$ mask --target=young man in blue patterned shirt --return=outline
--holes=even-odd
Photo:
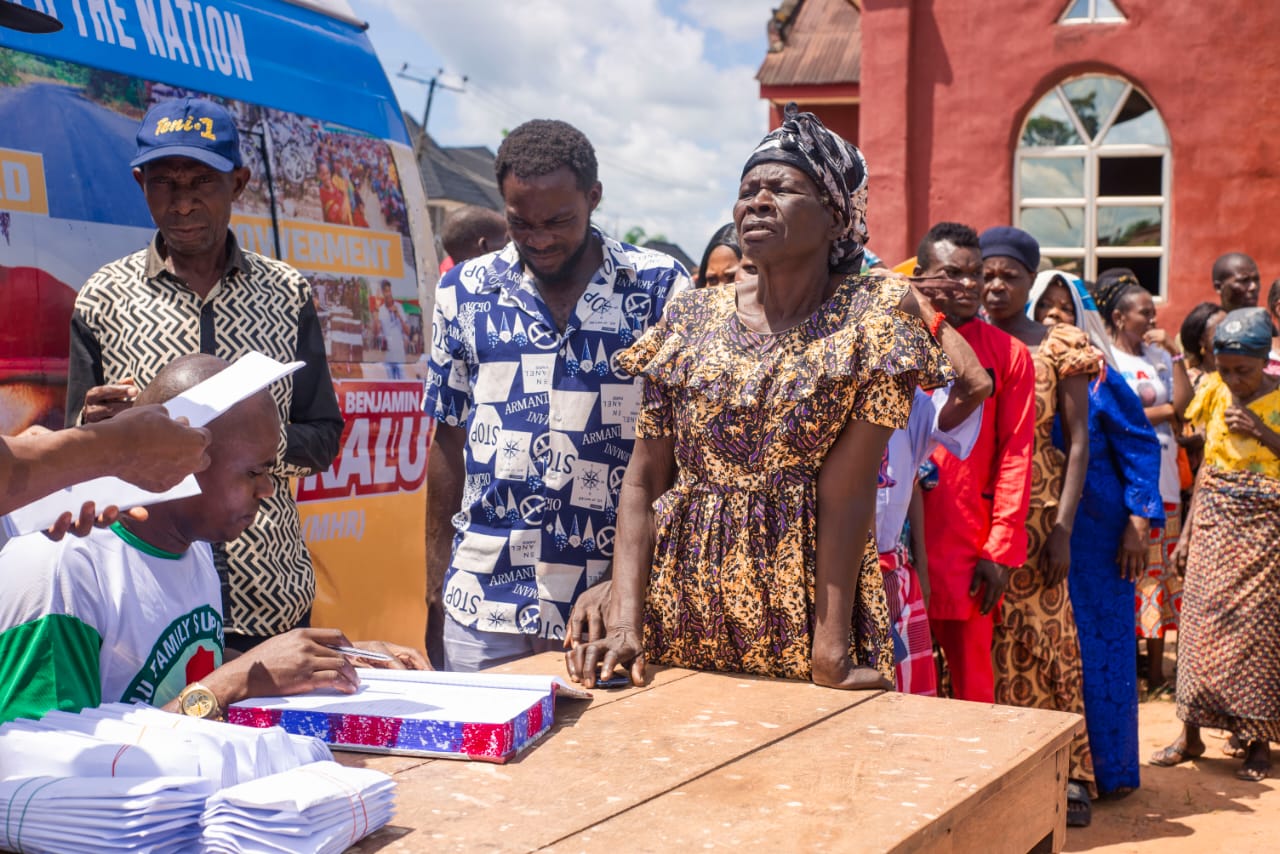
[[[429,378],[424,407],[438,422],[428,468],[428,590],[432,603],[428,647],[441,644],[446,669],[475,670],[562,645],[572,603],[583,591],[608,577],[613,551],[618,491],[631,452],[641,397],[639,382],[618,369],[613,358],[660,318],[668,298],[690,285],[688,274],[672,257],[617,242],[590,226],[590,217],[602,197],[594,149],[582,133],[564,122],[535,119],[511,131],[498,150],[496,170],[511,241],[504,249],[457,266],[442,278],[436,294]]]

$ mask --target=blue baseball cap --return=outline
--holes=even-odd
[[[221,172],[229,172],[242,166],[238,131],[230,114],[224,107],[204,99],[189,97],[156,103],[144,116],[137,135],[137,153],[130,163],[131,168],[164,157],[187,157],[205,164]]]

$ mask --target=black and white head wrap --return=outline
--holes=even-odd
[[[823,194],[823,200],[839,217],[845,228],[832,246],[829,267],[832,272],[848,273],[861,271],[863,247],[868,239],[866,218],[868,172],[865,159],[856,147],[828,129],[812,113],[798,111],[796,103],[786,105],[783,124],[763,138],[742,169],[743,176],[760,163],[779,162],[799,168],[814,182]]]

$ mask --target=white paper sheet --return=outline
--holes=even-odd
[[[332,755],[327,745],[318,738],[291,734],[278,727],[254,728],[169,713],[144,705],[113,703],[94,709],[84,709],[80,715],[115,718],[151,728],[163,728],[200,736],[228,746],[235,752],[237,772],[241,781],[284,771],[309,762],[331,760]]]
[[[202,427],[242,400],[302,367],[305,363],[301,361],[283,363],[252,350],[219,373],[196,385],[164,404],[172,418],[186,417],[192,427]]]
[[[11,722],[5,727],[6,732],[17,729],[83,733],[102,740],[146,748],[149,752],[164,755],[168,754],[193,755],[197,761],[197,774],[223,786],[235,785],[250,777],[240,775],[235,750],[226,741],[196,734],[192,732],[146,725],[110,717],[96,718],[64,711],[53,711],[44,715],[39,721],[17,720]]]
[[[11,537],[43,530],[53,525],[62,514],[69,511],[78,516],[80,507],[87,502],[93,502],[99,511],[113,505],[125,510],[198,495],[201,491],[193,474],[189,475],[176,486],[162,493],[148,491],[115,477],[101,477],[65,488],[21,507],[3,517],[4,532]]]
[[[68,731],[34,732],[8,727],[0,734],[0,779],[25,776],[128,777],[169,776],[201,777],[199,758],[191,752],[178,752],[100,739],[94,736]]]
[[[8,537],[13,537],[47,529],[67,510],[77,514],[84,503],[92,501],[99,510],[114,505],[122,510],[165,502],[199,494],[200,490],[194,476],[189,476],[176,486],[162,493],[149,492],[115,477],[96,478],[65,488],[15,510],[3,517],[3,528]],[[237,403],[304,365],[301,361],[282,363],[260,353],[251,351],[222,371],[165,403],[166,408],[172,418],[185,417],[193,427],[202,427]]]

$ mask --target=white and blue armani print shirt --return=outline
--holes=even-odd
[[[613,358],[660,318],[668,298],[691,284],[686,270],[670,256],[617,242],[596,232],[605,256],[561,334],[512,245],[454,268],[441,279],[436,296],[425,411],[444,424],[466,427],[465,486],[460,510],[453,518],[455,533],[451,563],[444,582],[445,608],[458,623],[484,631],[531,634],[561,640],[574,597],[607,574],[613,554],[619,489],[632,450],[642,385],[617,367]]]

